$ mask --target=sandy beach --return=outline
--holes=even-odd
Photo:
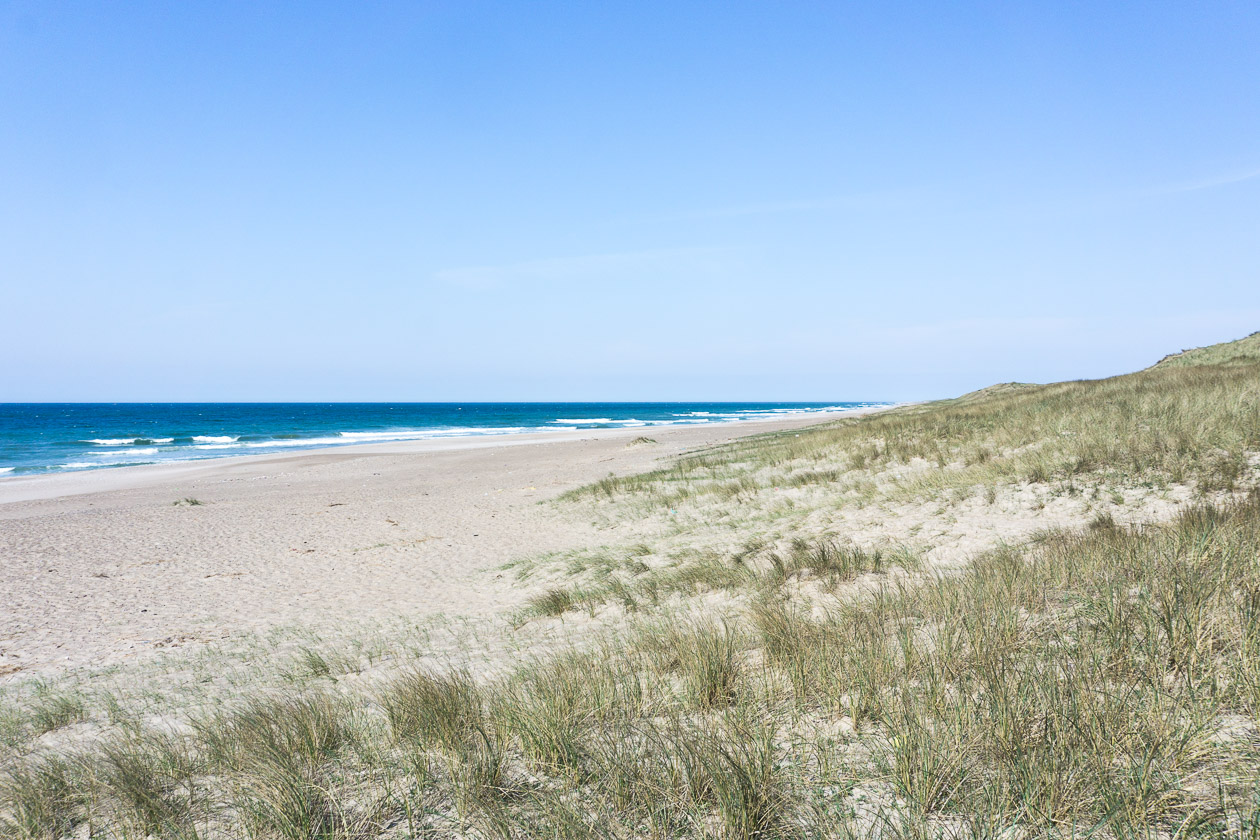
[[[642,429],[524,434],[510,437],[401,442],[3,480],[0,487],[0,674],[41,673],[88,664],[105,665],[164,649],[292,624],[328,625],[340,621],[400,616],[491,617],[519,605],[523,591],[493,571],[514,558],[579,546],[593,539],[593,527],[556,516],[542,501],[601,477],[651,469],[658,460],[749,434],[814,425],[839,414],[652,430],[653,444],[630,445]]]

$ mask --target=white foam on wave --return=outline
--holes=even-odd
[[[106,447],[106,451],[89,453],[95,458],[106,459],[119,455],[121,459],[62,464],[53,468],[68,470],[130,465],[147,456],[191,450],[205,450],[203,457],[294,448],[332,447],[341,445],[482,436],[510,435],[524,432],[589,430],[593,427],[628,428],[707,424],[844,411],[886,404],[880,402],[849,405],[750,408],[745,410],[680,412],[667,419],[652,419],[596,417],[592,418],[558,418],[547,421],[542,426],[516,427],[454,427],[450,428],[331,432],[324,436],[273,440],[242,440],[237,435],[198,435],[183,439],[188,447],[155,448],[176,441],[171,437],[152,438],[143,436],[84,440],[83,443]],[[0,474],[13,472],[15,467],[0,468]]]
[[[459,437],[505,435],[526,431],[525,427],[511,427],[461,428],[421,430],[402,430],[386,432],[339,432],[336,437],[321,437],[266,441],[253,441],[235,445],[251,448],[287,448],[389,442]]]
[[[444,429],[381,431],[377,432],[339,432],[341,442],[371,442],[428,439],[441,437],[509,434],[524,431],[524,427],[456,427]]]
[[[417,440],[454,437],[505,435],[526,431],[525,427],[493,427],[489,428],[464,428],[386,432],[341,432],[334,436],[288,439],[282,440],[242,441],[234,439],[230,442],[220,443],[202,443],[194,445],[192,449],[203,450],[247,449],[280,449]]]
[[[237,447],[252,448],[285,448],[310,446],[345,444],[345,440],[339,437],[322,437],[320,438],[294,439],[266,441],[254,441],[236,444]]]
[[[16,469],[13,467],[0,467],[0,474],[11,472]]]
[[[435,431],[401,430],[390,432],[340,432],[339,436],[343,441],[364,442],[417,439],[427,437],[435,433]]]
[[[882,406],[885,403],[861,403],[853,405],[844,405],[766,408],[726,412],[691,412],[674,415],[679,418],[707,417],[717,421],[770,419],[777,417],[850,411],[859,408]],[[683,418],[677,422],[689,422]]]
[[[53,468],[61,470],[85,470],[101,468],[113,467],[136,466],[154,463],[154,461],[106,461],[101,463],[85,462],[73,462],[61,465],[57,465]]]
[[[429,432],[423,433],[423,438],[437,438],[479,436],[488,436],[512,434],[526,431],[525,427],[488,427],[484,428],[459,428],[436,430]]]

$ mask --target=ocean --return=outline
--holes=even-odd
[[[566,429],[644,428],[719,423],[881,405],[869,402],[804,403],[272,403],[40,404],[0,404],[0,479],[16,476],[278,452],[361,443],[517,434]]]

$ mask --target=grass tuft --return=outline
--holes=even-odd
[[[185,739],[173,736],[149,733],[142,735],[127,735],[102,745],[94,769],[94,782],[98,789],[96,796],[109,803],[115,819],[127,832],[139,836],[186,836],[191,833],[195,819],[202,813],[202,792],[195,780],[201,770]]]
[[[576,607],[577,601],[572,592],[563,588],[551,588],[540,594],[526,600],[526,613],[539,616],[558,616]]]
[[[85,811],[91,801],[91,796],[86,786],[82,767],[72,759],[56,755],[36,757],[12,769],[0,782],[0,825],[5,835],[24,840],[41,840],[71,836],[86,817]]]
[[[736,700],[743,670],[742,647],[740,635],[724,622],[695,620],[688,622],[651,625],[639,634],[638,646],[648,657],[656,671],[678,677],[684,698],[692,706],[702,711],[729,705]]]
[[[28,720],[36,735],[41,735],[82,721],[87,718],[87,709],[84,699],[76,693],[59,693],[47,688],[38,688],[33,706],[29,709]]]
[[[391,731],[396,739],[412,742],[422,746],[439,746],[458,750],[472,740],[478,729],[484,726],[483,695],[468,672],[458,671],[444,674],[418,670],[400,676],[381,694],[380,701],[385,710]]]

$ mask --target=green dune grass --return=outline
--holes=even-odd
[[[726,554],[699,548],[669,568],[645,563],[662,549],[651,543],[563,558],[576,572],[600,575],[585,591],[551,588],[529,604],[522,620],[559,622],[569,611],[618,602],[637,611],[612,634],[590,634],[490,679],[464,669],[401,668],[378,680],[346,684],[332,658],[307,649],[283,692],[231,697],[184,711],[183,726],[160,725],[114,710],[99,737],[48,747],[47,736],[103,712],[77,694],[45,690],[5,712],[0,824],[10,837],[209,837],[799,838],[1258,837],[1260,831],[1260,493],[1255,489],[1260,448],[1260,362],[1256,337],[1187,353],[1137,373],[1098,381],[1000,386],[960,398],[794,432],[759,436],[689,455],[647,474],[611,478],[570,493],[562,506],[615,523],[653,515],[683,522],[665,535],[677,545],[710,517],[724,515],[742,547]],[[837,534],[793,532],[808,522],[792,511],[821,505],[936,500],[945,512],[962,489],[1017,486],[1104,496],[1128,487],[1186,487],[1193,500],[1169,521],[1122,526],[1104,506],[1082,527],[1051,529],[978,553],[963,567],[936,572],[911,551],[857,546]]]
[[[1188,350],[1167,356],[1154,366],[1158,368],[1232,364],[1250,364],[1260,360],[1260,332],[1256,332],[1242,339]]]

